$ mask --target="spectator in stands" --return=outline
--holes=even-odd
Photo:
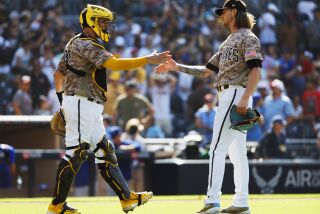
[[[128,121],[133,118],[139,118],[142,122],[143,124],[147,124],[149,123],[154,111],[152,105],[148,99],[144,96],[140,94],[137,93],[137,85],[135,81],[126,81],[125,86],[126,94],[122,95],[118,97],[114,106],[114,108],[113,123],[118,124],[124,129],[125,128]]]
[[[136,141],[132,141],[128,139],[126,140],[120,135],[122,135],[121,128],[116,126],[114,126],[110,129],[110,133],[111,139],[115,147],[116,151],[120,153],[119,156],[118,154],[119,159],[118,160],[119,166],[124,176],[131,188],[133,188],[131,180],[132,180],[133,163],[137,160],[139,151],[140,152],[142,148],[142,147],[140,143]],[[120,158],[121,156],[120,154],[123,154],[122,158]]]
[[[262,14],[258,21],[258,26],[260,30],[260,36],[259,36],[261,43],[261,45],[265,47],[265,48],[269,46],[267,45],[276,45],[277,41],[276,30],[276,24],[277,24],[275,15],[280,13],[280,12],[277,6],[273,3],[269,3],[267,6],[267,11]]]
[[[303,108],[300,101],[300,98],[297,94],[293,99],[294,115],[295,118],[297,119],[301,119],[303,115]]]
[[[303,94],[302,99],[303,108],[304,112],[304,116],[311,117],[314,119],[316,118],[320,118],[320,91],[317,91],[316,84],[312,80],[307,83],[307,87]]]
[[[247,132],[247,141],[256,141],[256,142],[260,141],[263,135],[262,127],[264,122],[264,118],[262,116],[262,119],[250,129]],[[261,108],[263,104],[263,99],[260,93],[259,92],[255,92],[252,97],[253,97],[253,108],[259,110],[257,111],[261,112]]]
[[[14,183],[13,182],[16,175],[15,155],[15,152],[13,147],[6,144],[0,144],[0,188],[9,188],[13,187]]]
[[[159,126],[164,132],[167,137],[171,136],[173,130],[172,123],[172,119],[170,106],[171,106],[170,100],[171,94],[175,88],[176,84],[176,79],[174,75],[168,74],[161,75],[154,73],[150,76],[149,87],[149,91],[152,102],[154,109],[154,114],[155,124]]]
[[[51,115],[51,106],[47,96],[43,95],[40,95],[39,98],[40,102],[38,108],[37,107],[34,111],[34,114],[39,115]]]
[[[259,143],[259,147],[258,149],[262,158],[266,159],[277,158],[284,158],[286,149],[285,144],[286,139],[285,135],[283,131],[285,127],[286,123],[284,119],[279,115],[277,115],[272,118],[272,124],[271,128],[263,137],[260,141]]]
[[[320,8],[319,6],[313,11],[314,13],[314,19],[307,28],[308,35],[309,41],[309,45],[308,49],[312,51],[314,55],[318,56],[320,52],[320,45],[318,41],[320,40]]]
[[[162,127],[158,126],[155,122],[155,120],[156,119],[152,118],[149,126],[145,128],[144,132],[144,136],[147,138],[165,138],[165,134],[161,128]]]
[[[216,113],[216,100],[214,95],[210,93],[208,93],[203,97],[204,101],[204,105],[195,113],[195,117],[196,119],[195,123],[197,130],[202,135],[203,139],[203,140],[200,146],[202,147],[206,147],[211,144],[212,138],[213,128],[215,115]]]
[[[29,66],[30,60],[32,56],[31,49],[32,45],[31,44],[31,40],[27,38],[26,38],[22,41],[21,45],[22,46],[18,48],[15,53],[12,62],[12,73],[16,75],[25,75],[29,73]]]
[[[188,97],[187,102],[187,120],[193,124],[194,124],[195,120],[195,113],[203,106],[205,102],[203,98],[204,98],[206,94],[211,93],[212,89],[210,89],[206,83],[206,80],[203,78],[194,78],[192,86],[192,91]],[[195,127],[191,127],[189,128],[193,128]]]
[[[286,84],[288,83],[287,79],[287,75],[290,73],[295,71],[296,67],[296,61],[294,55],[294,54],[291,50],[287,49],[283,51],[280,57],[279,64],[279,76],[282,81],[284,81],[284,84]]]
[[[121,141],[123,142],[127,142],[128,146],[128,148],[133,147],[131,148],[135,148],[131,153],[131,157],[133,161],[132,164],[132,171],[133,177],[134,177],[132,186],[135,187],[136,190],[138,185],[141,186],[141,183],[138,182],[141,181],[141,170],[139,170],[139,161],[137,156],[138,152],[145,150],[145,140],[141,135],[141,133],[144,128],[144,127],[137,118],[131,118],[127,123],[125,128],[125,132],[121,134]]]
[[[53,88],[54,84],[54,74],[53,76],[55,69],[54,59],[53,46],[49,43],[48,43],[44,45],[43,56],[39,58],[39,62],[41,66],[42,70],[42,72],[48,79],[50,84],[50,88]]]
[[[261,109],[261,112],[264,117],[265,121],[263,128],[264,132],[268,130],[271,126],[272,125],[271,123],[272,119],[275,115],[279,115],[286,119],[289,123],[293,120],[294,112],[294,110],[292,102],[289,97],[288,97],[284,94],[284,90],[285,90],[283,82],[277,79],[276,79],[271,82],[271,86],[272,94],[271,94],[267,96]]]
[[[31,80],[30,76],[25,75],[23,76],[22,76],[20,81],[19,90],[15,93],[13,98],[12,105],[14,111],[16,115],[29,115],[33,114],[32,99],[30,93],[30,88]]]
[[[115,114],[114,113],[114,106],[118,96],[125,94],[125,88],[123,84],[121,82],[121,73],[119,72],[113,72],[109,75],[108,82],[108,88],[106,94],[107,100],[108,101],[104,103],[104,113],[111,115]]]
[[[50,83],[47,77],[42,71],[42,66],[41,66],[38,58],[32,58],[31,61],[31,87],[31,91],[33,108],[36,109],[40,108],[40,102],[41,104],[40,95],[42,95],[47,96],[49,91],[51,87]]]
[[[0,115],[12,114],[13,112],[12,108],[10,108],[10,103],[13,96],[14,90],[14,85],[10,79],[8,74],[1,74],[0,72],[0,98],[1,96],[0,103]]]

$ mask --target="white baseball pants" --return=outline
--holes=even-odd
[[[231,124],[229,117],[230,111],[233,104],[237,104],[240,100],[242,95],[245,90],[242,86],[229,86],[229,88],[219,92],[219,103],[214,121],[213,136],[210,149],[209,170],[207,195],[208,197],[205,201],[205,203],[220,203],[221,189],[224,175],[226,154],[228,153],[231,161],[234,167],[234,173],[235,193],[233,201],[233,205],[239,207],[248,207],[248,194],[249,172],[246,145],[246,134],[229,128]],[[251,108],[252,102],[252,98],[250,98],[249,105]]]

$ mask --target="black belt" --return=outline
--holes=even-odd
[[[88,101],[93,102],[99,104],[103,104],[103,102],[96,100],[92,98],[87,98]],[[69,94],[65,94],[68,96],[74,96],[78,94],[73,94],[75,93],[71,94],[73,93]]]
[[[224,85],[220,86],[217,86],[216,88],[218,92],[220,92],[225,89],[227,89],[232,85]],[[246,86],[240,85],[238,85],[244,88],[246,88]]]

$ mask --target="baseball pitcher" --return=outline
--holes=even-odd
[[[221,23],[230,30],[230,34],[205,66],[191,66],[179,64],[171,59],[156,68],[156,72],[161,73],[174,70],[200,77],[206,77],[214,73],[217,75],[217,80],[214,85],[218,91],[219,101],[213,129],[213,138],[211,142],[207,196],[204,207],[197,213],[204,214],[209,214],[220,213],[220,201],[221,189],[225,167],[225,159],[227,152],[234,167],[235,193],[232,206],[222,210],[221,213],[250,213],[248,202],[248,193],[249,171],[246,146],[246,131],[242,131],[230,129],[231,123],[229,119],[230,110],[235,103],[237,112],[244,115],[252,104],[252,100],[251,95],[255,90],[260,78],[260,74],[262,65],[262,58],[260,50],[260,41],[251,30],[254,24],[254,17],[247,12],[246,4],[240,0],[229,0],[224,3],[223,8],[217,9],[215,12],[220,18]]]

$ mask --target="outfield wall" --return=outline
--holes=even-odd
[[[320,161],[316,160],[266,160],[262,161],[256,160],[249,160],[250,170],[250,178],[249,189],[250,193],[263,193],[267,194],[276,193],[320,193]],[[206,193],[208,178],[208,170],[209,164],[208,160],[191,160],[171,159],[169,160],[156,160],[152,166],[151,173],[151,188],[157,195],[202,194]],[[227,160],[222,192],[225,194],[234,194],[233,169],[232,164]]]

